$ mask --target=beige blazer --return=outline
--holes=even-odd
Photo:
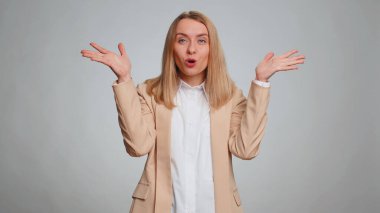
[[[170,213],[173,198],[172,187],[170,154],[171,132],[176,130],[171,128],[171,111],[163,105],[155,102],[154,98],[148,95],[146,91],[146,84],[142,83],[135,86],[133,80],[117,84],[115,80],[112,86],[118,114],[118,120],[126,150],[129,155],[137,157],[149,154],[141,177],[132,195],[132,204],[129,212],[136,213]],[[237,89],[231,100],[222,107],[217,110],[213,108],[210,109],[212,159],[215,197],[215,207],[216,213],[238,213],[243,212],[242,204],[236,184],[232,164],[232,154],[241,159],[249,160],[257,156],[267,120],[267,110],[269,99],[269,88],[259,86],[252,81],[247,99],[243,94],[241,89]]]

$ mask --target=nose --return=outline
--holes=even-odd
[[[196,44],[195,46],[194,42],[190,42],[187,49],[188,54],[195,54],[196,52]]]

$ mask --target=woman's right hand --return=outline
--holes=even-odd
[[[102,63],[110,67],[117,77],[119,83],[131,79],[131,64],[128,56],[126,52],[123,44],[121,43],[118,44],[118,48],[120,52],[121,56],[108,50],[100,46],[94,42],[91,42],[90,45],[100,52],[86,50],[82,50],[81,52],[83,57],[85,57],[89,58],[93,61],[97,61]]]

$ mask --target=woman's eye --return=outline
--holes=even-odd
[[[198,43],[205,44],[206,42],[206,40],[202,39],[198,41],[200,42]]]
[[[182,38],[177,41],[180,43],[184,43],[186,40]]]

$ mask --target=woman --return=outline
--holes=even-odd
[[[247,160],[254,158],[258,153],[267,120],[267,110],[269,99],[269,78],[277,71],[297,69],[296,65],[304,62],[304,55],[289,57],[298,51],[290,51],[280,56],[275,56],[272,52],[268,53],[255,69],[256,78],[251,81],[248,98],[236,86],[229,76],[227,71],[224,57],[215,26],[205,15],[195,11],[181,13],[172,23],[167,34],[162,61],[162,73],[157,77],[135,86],[131,74],[131,64],[122,42],[118,45],[120,56],[94,43],[90,43],[98,52],[82,50],[82,55],[109,66],[118,78],[112,85],[118,112],[118,119],[127,153],[135,157],[148,155],[143,173],[132,195],[133,199],[130,212],[144,213],[155,212],[198,212],[234,213],[243,211],[232,168],[232,155]]]

